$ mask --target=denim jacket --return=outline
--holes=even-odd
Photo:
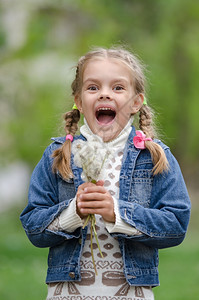
[[[121,218],[127,223],[143,233],[136,237],[114,232],[113,236],[118,239],[124,265],[124,273],[127,281],[130,285],[141,286],[159,286],[158,269],[158,249],[175,246],[181,243],[185,237],[190,215],[190,202],[187,190],[178,163],[171,153],[168,147],[158,140],[155,141],[161,145],[165,152],[170,166],[169,171],[153,176],[152,171],[153,165],[149,151],[136,149],[133,143],[133,138],[136,134],[133,126],[125,147],[120,175],[120,186],[119,207]],[[80,268],[80,260],[87,233],[87,229],[78,228],[72,233],[60,231],[54,232],[48,229],[49,224],[66,208],[75,196],[78,186],[83,183],[81,176],[81,169],[75,166],[72,158],[71,162],[74,178],[64,181],[59,174],[52,172],[52,152],[63,144],[65,138],[55,138],[53,143],[46,149],[41,160],[36,167],[32,175],[29,191],[29,201],[27,206],[21,214],[20,218],[26,233],[31,242],[38,247],[49,247],[48,268],[46,282],[81,281]],[[81,135],[77,138],[85,139]]]

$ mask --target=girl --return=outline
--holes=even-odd
[[[154,299],[152,288],[159,285],[158,272],[158,249],[175,246],[183,241],[188,226],[190,211],[190,202],[186,187],[178,164],[167,146],[160,141],[154,138],[155,132],[152,120],[152,112],[145,99],[145,81],[142,65],[135,56],[123,49],[98,49],[88,53],[79,60],[76,70],[76,76],[72,84],[73,96],[76,104],[71,111],[65,114],[65,125],[66,137],[54,138],[54,142],[47,148],[41,160],[36,167],[32,175],[29,192],[29,201],[20,218],[27,235],[31,242],[38,247],[49,247],[48,268],[46,282],[48,286],[48,300],[53,299],[121,299]],[[113,153],[102,166],[104,171],[103,180],[99,180],[95,183],[83,181],[81,176],[82,170],[74,161],[74,156],[71,152],[71,145],[85,141],[91,144],[94,138]],[[101,257],[97,244],[90,241],[90,225],[83,227],[86,217],[90,214],[95,214],[96,218],[98,238],[103,257]],[[75,136],[81,112],[84,116],[84,125],[80,128],[81,136]],[[139,112],[139,132],[132,126],[133,118]],[[83,154],[85,159],[92,159],[86,149]],[[97,275],[90,255],[93,250]]]

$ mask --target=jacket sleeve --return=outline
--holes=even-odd
[[[75,192],[74,183],[69,183],[63,182],[66,186],[66,195],[59,196],[58,175],[52,172],[52,143],[45,151],[42,158],[34,170],[32,175],[30,183],[28,199],[28,203],[26,207],[20,215],[20,219],[27,235],[30,240],[35,246],[40,247],[51,247],[59,244],[63,242],[67,239],[76,238],[80,236],[80,228],[77,229],[72,233],[60,231],[55,232],[48,229],[49,224],[65,209],[66,209],[75,196]],[[60,201],[59,197],[62,197],[61,202]],[[67,191],[70,191],[68,196]]]
[[[120,214],[124,221],[133,226],[139,231],[144,234],[141,236],[124,236],[122,237],[134,239],[136,241],[142,242],[149,246],[157,248],[165,248],[175,246],[181,243],[185,236],[190,216],[190,201],[183,177],[179,165],[169,149],[167,149],[166,153],[170,168],[168,172],[167,172],[154,176],[151,194],[150,207],[146,208],[139,204],[130,202],[120,201]],[[117,236],[121,236],[119,233]]]

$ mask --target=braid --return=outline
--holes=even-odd
[[[149,137],[153,139],[156,134],[155,129],[155,127],[153,123],[153,112],[151,108],[147,105],[143,105],[140,110],[139,119],[139,126],[141,130],[145,133],[147,137]]]
[[[65,180],[73,176],[73,174],[70,166],[71,154],[71,142],[70,140],[66,140],[62,146],[62,147],[54,151],[52,156],[54,159],[52,168],[54,172],[59,171],[59,172]],[[80,118],[80,114],[79,110],[75,109],[73,109],[73,110],[66,113],[65,113],[64,117],[65,123],[65,129],[66,135],[70,133],[73,137],[74,136],[78,128],[78,122]]]
[[[152,141],[145,141],[145,145],[148,150],[149,150],[154,164],[153,173],[155,175],[156,175],[163,172],[168,170],[168,162],[165,154],[164,151],[160,145]],[[155,127],[153,123],[153,112],[151,108],[147,105],[143,105],[140,110],[140,113],[139,126],[146,136],[147,137],[149,137],[153,139],[156,135]]]
[[[65,125],[65,130],[66,134],[70,134],[74,136],[78,128],[78,122],[80,118],[80,114],[79,110],[75,109],[71,110],[73,111],[66,112],[64,115]]]
[[[75,96],[76,93],[77,95],[77,91],[79,90],[79,80],[78,80],[80,76],[79,75],[79,66],[77,66],[76,69],[76,74],[75,78],[72,83],[71,86],[72,91],[72,95]]]
[[[54,151],[52,156],[54,159],[52,168],[54,172],[59,171],[63,178],[67,179],[74,176],[73,175],[70,164],[71,158],[71,142],[70,140],[66,140],[62,146],[62,147]],[[78,124],[80,117],[80,113],[78,109],[74,109],[64,114],[65,125],[65,129],[66,135],[70,133],[73,137],[74,136],[78,128]],[[80,92],[81,86],[82,66],[84,63],[85,56],[81,57],[76,68],[76,73],[75,78],[72,83],[71,85],[72,91],[72,95],[74,96],[78,94]]]

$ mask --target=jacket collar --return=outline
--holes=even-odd
[[[133,138],[136,134],[134,125],[133,127],[132,125],[132,129],[130,133],[127,141],[129,144],[133,144]],[[53,137],[50,139],[56,142],[56,143],[63,144],[65,141],[65,136],[61,136],[63,137]],[[81,134],[76,136],[75,135],[74,140],[79,139],[86,140],[86,138]]]
[[[65,142],[65,136],[61,137],[53,137],[50,139],[57,143],[62,144]],[[81,134],[79,135],[74,137],[74,140],[79,139],[86,140],[84,136]]]

